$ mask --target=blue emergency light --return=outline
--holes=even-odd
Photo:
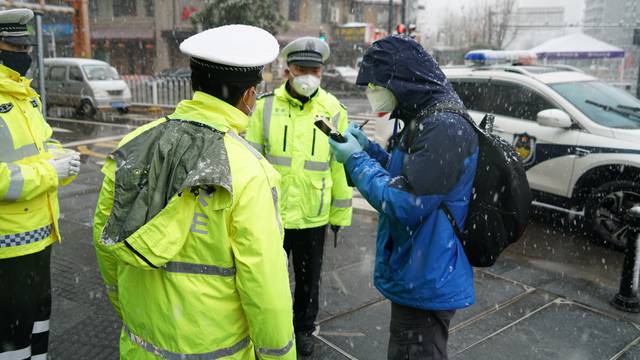
[[[488,65],[504,63],[508,63],[524,65],[530,65],[534,63],[537,58],[536,54],[530,51],[524,51],[492,50],[485,49],[481,50],[473,50],[467,53],[464,58],[473,65]]]

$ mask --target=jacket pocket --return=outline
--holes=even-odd
[[[316,218],[328,215],[330,209],[331,189],[332,184],[330,178],[326,177],[320,178],[310,178],[308,182],[309,187],[307,192],[303,195],[305,200],[305,211],[308,218]]]
[[[397,241],[392,241],[395,239],[388,239],[391,241],[387,245],[387,247],[392,247],[390,250],[389,263],[391,271],[397,274],[404,273],[407,268],[411,268],[417,266],[417,264],[412,264],[412,250],[413,246],[412,239],[407,239],[403,242]]]

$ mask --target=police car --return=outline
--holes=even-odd
[[[487,112],[495,115],[494,133],[513,144],[523,161],[535,200],[534,205],[561,211],[586,218],[587,223],[602,240],[615,246],[623,246],[629,229],[624,217],[630,207],[640,203],[640,100],[574,68],[563,66],[503,65],[490,64],[490,60],[500,58],[522,62],[522,55],[510,52],[477,51],[467,54],[466,58],[484,65],[442,68],[474,120],[479,121]]]

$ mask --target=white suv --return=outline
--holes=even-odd
[[[522,158],[535,200],[534,205],[550,208],[585,217],[590,227],[606,242],[616,246],[624,245],[629,227],[624,218],[630,206],[640,203],[640,101],[627,93],[583,73],[566,68],[543,66],[493,66],[489,67],[462,67],[442,68],[474,120],[479,121],[487,112],[495,115],[494,132],[513,144]]]

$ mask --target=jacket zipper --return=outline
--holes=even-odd
[[[325,179],[323,176],[322,181],[321,198],[319,210],[317,215],[320,216],[322,212],[324,204],[324,200],[325,184]]]
[[[311,155],[314,156],[315,147],[316,137],[316,128],[313,128],[313,135],[312,144]]]
[[[284,135],[283,148],[283,152],[286,152],[287,138],[287,133],[288,127],[286,124],[284,127]]]

